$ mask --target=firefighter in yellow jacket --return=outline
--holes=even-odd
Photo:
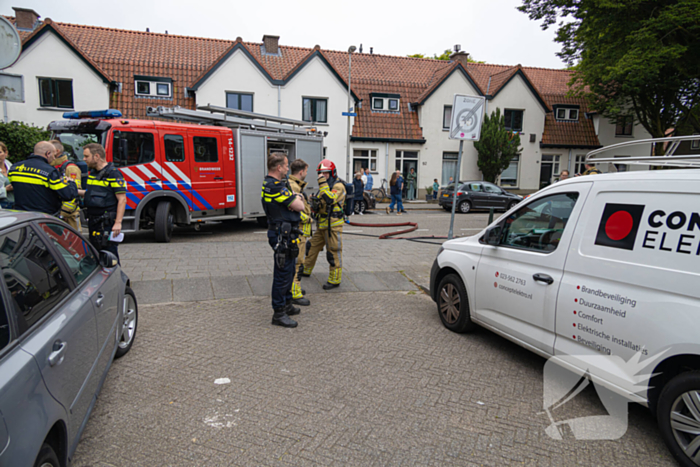
[[[49,163],[54,167],[58,168],[62,175],[75,182],[78,189],[81,189],[81,177],[82,173],[80,168],[74,163],[67,160],[67,156],[64,152],[64,148],[62,144],[59,140],[51,140],[50,143],[56,148],[56,157]],[[60,212],[60,216],[63,220],[77,231],[81,233],[80,210],[77,198],[69,201],[63,201]]]
[[[305,297],[300,281],[307,249],[307,242],[311,236],[312,223],[311,208],[305,196],[304,201],[304,210],[300,212],[301,219],[299,227],[301,231],[299,238],[299,254],[297,260],[297,265],[291,290],[292,294],[292,304],[296,305],[305,306],[310,305],[310,301]],[[308,183],[305,181],[308,171],[308,164],[301,159],[297,159],[291,163],[289,181],[290,187],[293,193],[299,193],[304,195],[304,189]]]
[[[317,217],[317,230],[313,235],[310,242],[310,248],[304,263],[304,270],[302,275],[309,276],[314,268],[318,255],[325,245],[326,254],[330,267],[327,283],[323,285],[323,289],[328,290],[339,286],[342,278],[342,231],[344,223],[344,205],[346,194],[345,186],[337,176],[337,171],[334,163],[324,158],[319,164],[317,170],[318,174],[319,192],[318,196],[319,206],[315,210]]]

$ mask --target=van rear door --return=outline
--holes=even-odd
[[[224,209],[226,205],[225,187],[223,167],[223,150],[225,145],[221,142],[220,132],[214,130],[199,129],[195,130],[188,130],[189,145],[193,153],[193,161],[191,165],[192,199],[198,210],[205,210]]]

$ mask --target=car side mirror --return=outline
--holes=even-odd
[[[110,251],[102,250],[100,253],[100,263],[102,267],[107,268],[111,268],[116,267],[119,263],[117,256]]]
[[[497,225],[488,229],[485,233],[484,238],[486,244],[495,246],[500,243],[501,231],[501,226]]]

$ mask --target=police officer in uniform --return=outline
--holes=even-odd
[[[319,188],[319,208],[317,212],[317,230],[313,235],[310,242],[310,248],[304,264],[303,276],[309,276],[314,268],[318,255],[325,245],[326,248],[329,271],[327,283],[323,285],[323,289],[328,290],[339,286],[342,278],[342,231],[344,223],[344,205],[346,194],[345,186],[337,176],[337,171],[334,163],[324,158],[319,164],[317,168]]]
[[[54,159],[55,149],[51,142],[43,141],[36,144],[32,155],[27,159],[12,166],[8,173],[8,177],[13,187],[15,195],[15,205],[13,209],[44,213],[58,216],[62,202],[71,200],[78,196],[78,189],[74,183],[61,175],[60,171],[49,164]]]
[[[294,277],[295,265],[298,254],[298,228],[301,217],[299,213],[305,209],[302,195],[291,193],[283,180],[289,169],[288,161],[285,154],[276,152],[269,155],[267,163],[268,173],[263,182],[261,195],[263,208],[268,220],[268,241],[274,252],[274,273],[271,296],[273,312],[272,324],[292,328],[297,326],[297,322],[288,317],[300,313],[300,309],[293,306],[291,290]]]
[[[61,174],[74,182],[79,190],[81,189],[81,177],[82,173],[80,169],[75,163],[68,161],[68,157],[64,152],[64,148],[62,144],[59,140],[50,140],[56,151],[56,157],[50,163],[52,166],[58,168]],[[63,201],[60,212],[60,217],[73,228],[79,232],[81,231],[80,214],[80,210],[77,197],[71,201]]]
[[[84,203],[87,209],[88,227],[90,234],[90,241],[98,250],[106,250],[111,252],[118,258],[118,243],[109,240],[110,233],[114,236],[120,235],[122,228],[122,222],[126,205],[126,184],[119,170],[115,168],[113,164],[107,162],[104,148],[99,143],[90,143],[85,146],[83,152],[85,162],[90,170],[84,196]]]
[[[305,292],[301,287],[300,276],[303,271],[304,260],[307,252],[307,241],[311,236],[312,224],[311,209],[305,197],[304,198],[304,210],[300,212],[300,227],[301,233],[299,237],[299,251],[292,288],[292,304],[297,305],[306,306],[310,305],[309,299],[304,296]],[[307,184],[305,180],[308,172],[308,164],[304,161],[300,159],[295,159],[290,166],[291,174],[289,177],[289,184],[293,193],[304,194],[304,190]]]

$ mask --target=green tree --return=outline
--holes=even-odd
[[[614,122],[619,115],[631,114],[653,137],[663,137],[670,128],[700,130],[700,114],[697,110],[700,103],[700,2],[696,0],[524,0],[518,10],[527,13],[531,20],[541,21],[543,30],[557,23],[556,41],[563,46],[558,56],[574,69],[570,94],[586,97],[591,108]]]
[[[13,121],[9,123],[0,123],[0,140],[7,145],[10,161],[14,163],[25,159],[33,152],[33,148],[36,143],[50,139],[50,132],[38,127],[17,121]]]
[[[495,182],[498,177],[510,164],[514,156],[521,152],[519,135],[510,131],[505,129],[505,120],[498,107],[490,115],[484,115],[484,121],[481,128],[480,141],[475,141],[474,146],[478,152],[477,164],[485,180],[491,182]]]
[[[426,56],[425,54],[419,53],[407,55],[407,57],[414,58],[424,58],[429,59],[449,61],[450,57],[453,53],[450,49],[446,49],[443,53],[439,55],[435,54],[431,57]],[[466,60],[470,63],[486,63],[482,61],[475,61],[470,57]]]

